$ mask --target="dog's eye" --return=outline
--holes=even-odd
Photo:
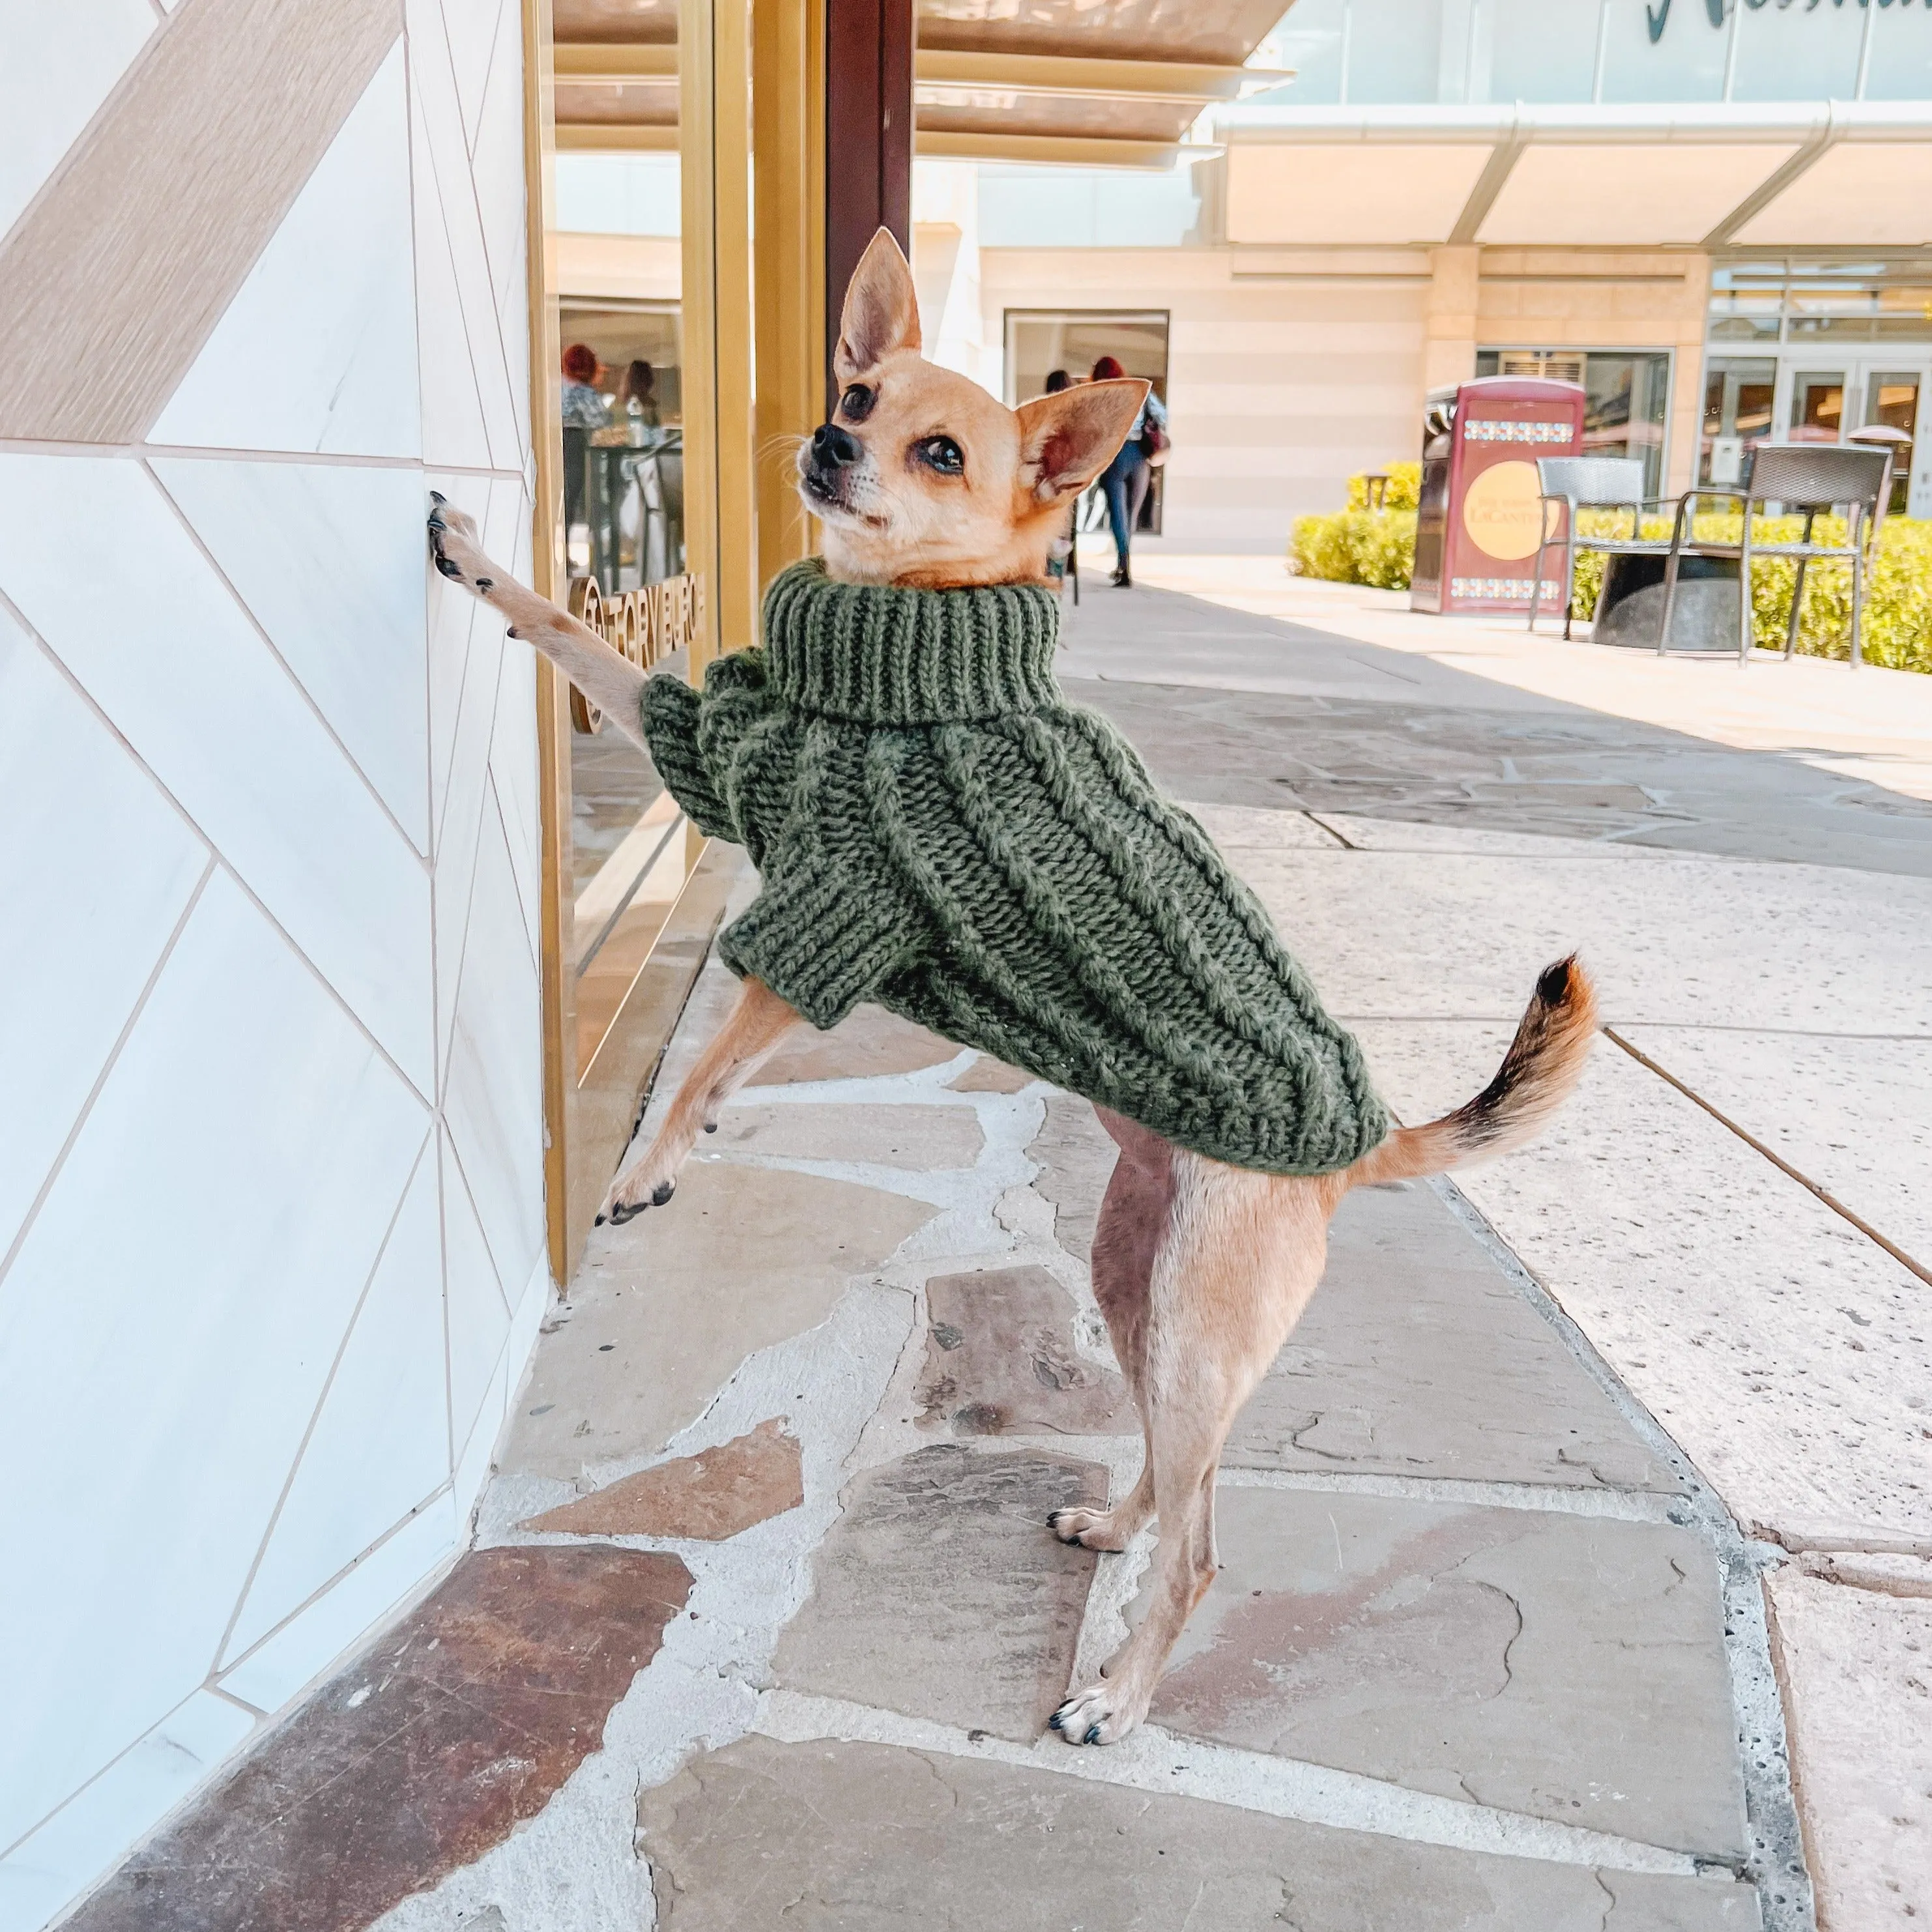
[[[840,400],[840,412],[848,421],[864,422],[872,412],[876,400],[875,392],[862,384],[852,384],[844,389]]]
[[[963,475],[964,457],[959,446],[951,437],[941,435],[928,437],[916,445],[914,452],[920,460],[940,473],[950,476]]]

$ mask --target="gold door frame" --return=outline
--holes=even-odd
[[[701,614],[691,655],[694,680],[712,657],[754,642],[761,582],[810,548],[806,524],[791,490],[789,438],[805,436],[822,415],[824,229],[824,0],[680,0],[678,47],[682,215],[682,317],[686,553]],[[569,686],[545,661],[536,685],[542,825],[541,950],[545,1193],[550,1263],[556,1280],[567,1285],[719,919],[740,855],[688,833],[686,882],[588,1066],[578,1067],[574,1006]],[[559,602],[568,587],[559,538],[562,500],[558,278],[554,223],[554,46],[550,0],[523,0],[532,434],[535,457],[533,586]]]

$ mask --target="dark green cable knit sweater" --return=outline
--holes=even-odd
[[[821,1029],[866,1000],[1112,1109],[1181,1145],[1240,1167],[1300,1174],[1342,1168],[1378,1143],[1388,1125],[1354,1039],[1329,1018],[1258,906],[1194,820],[1160,796],[1134,752],[1106,720],[1064,702],[1052,672],[1059,605],[1052,593],[1028,587],[930,592],[833,584],[813,562],[782,572],[765,598],[764,644],[712,663],[702,696],[669,676],[646,685],[643,721],[661,775],[702,832],[744,844],[763,874],[760,896],[720,936],[720,955],[740,975],[758,978]]]

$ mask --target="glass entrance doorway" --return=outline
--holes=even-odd
[[[1932,384],[1932,363],[1892,357],[1852,361],[1812,356],[1787,364],[1782,418],[1789,440],[1835,442],[1859,428],[1883,428],[1897,431],[1909,440],[1895,446],[1889,514],[1932,517],[1932,464],[1922,452],[1921,415]]]
[[[1719,488],[1735,484],[1741,477],[1745,452],[1767,440],[1835,443],[1862,428],[1883,427],[1909,439],[1896,446],[1888,514],[1932,518],[1932,460],[1923,416],[1932,387],[1932,357],[1852,358],[1820,355],[1813,349],[1783,357],[1713,357],[1707,364],[1700,482]]]

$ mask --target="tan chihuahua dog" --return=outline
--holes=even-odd
[[[1065,1542],[1118,1552],[1157,1516],[1160,1542],[1148,1614],[1095,1682],[1076,1688],[1051,1721],[1071,1742],[1108,1744],[1140,1723],[1182,1626],[1216,1574],[1213,1502],[1219,1457],[1229,1427],[1307,1304],[1324,1266],[1328,1222],[1351,1187],[1433,1174],[1519,1146],[1533,1136],[1576,1085],[1595,1027],[1593,994],[1581,968],[1568,959],[1546,970],[1499,1072],[1482,1094],[1442,1120],[1396,1131],[1350,1168],[1309,1178],[1247,1171],[1204,1158],[1101,1108],[1102,1121],[1120,1148],[1093,1244],[1092,1284],[1146,1438],[1144,1466],[1132,1492],[1106,1510],[1060,1510],[1050,1526]],[[1129,433],[1148,386],[1138,380],[1086,385],[1007,410],[970,380],[922,361],[914,281],[891,236],[880,231],[848,290],[834,364],[842,392],[836,420],[820,426],[799,454],[800,494],[821,522],[829,574],[842,581],[934,589],[1037,582],[1069,500],[1106,466]],[[439,501],[430,524],[438,568],[482,597],[640,745],[643,674],[583,626],[510,579],[478,550],[474,523]],[[800,1017],[765,986],[747,980],[734,1012],[684,1082],[650,1148],[614,1184],[604,1210],[614,1222],[669,1200],[680,1164],[726,1099]]]

